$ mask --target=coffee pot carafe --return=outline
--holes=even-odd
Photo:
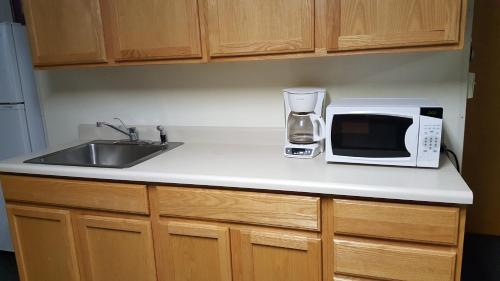
[[[324,131],[325,125],[323,120],[320,115],[312,113],[301,113],[291,112],[288,117],[287,123],[288,125],[287,133],[288,137],[288,141],[293,144],[312,144],[320,141],[324,139]]]

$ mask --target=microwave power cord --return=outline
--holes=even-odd
[[[448,158],[450,153],[453,156],[456,166],[457,171],[460,173],[460,166],[458,158],[456,154],[456,153],[449,149],[448,148],[444,143],[441,144],[441,148],[440,150],[448,155]]]

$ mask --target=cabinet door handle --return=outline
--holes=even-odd
[[[179,235],[208,238],[219,239],[223,237],[227,237],[229,232],[226,227],[221,227],[209,225],[199,224],[186,223],[174,222],[168,222],[168,234]]]
[[[281,234],[267,233],[260,233],[251,232],[251,242],[252,244],[268,246],[300,250],[304,251],[308,251],[309,247],[309,238],[301,236],[285,235]]]

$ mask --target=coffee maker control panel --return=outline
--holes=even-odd
[[[313,149],[301,148],[286,148],[286,154],[289,155],[296,155],[307,156],[311,156],[313,152]]]

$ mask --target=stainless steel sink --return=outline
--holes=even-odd
[[[45,155],[25,161],[27,163],[73,166],[97,167],[112,168],[124,168],[131,167],[156,156],[165,152],[173,149],[183,144],[179,142],[170,142],[167,144],[140,142],[104,141],[94,141],[87,143]]]

